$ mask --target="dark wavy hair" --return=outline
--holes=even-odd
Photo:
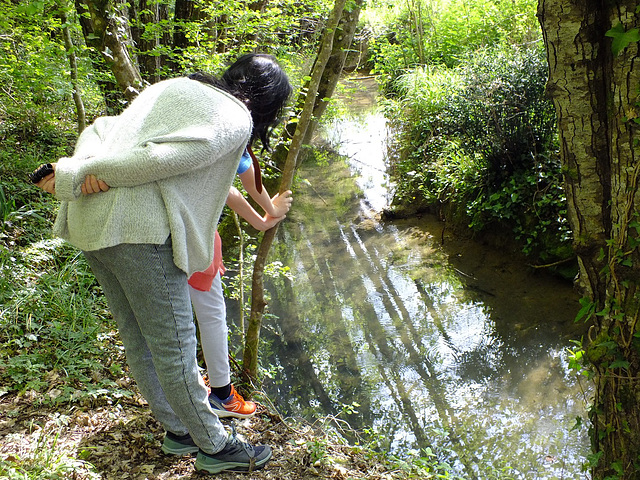
[[[286,74],[273,55],[254,53],[241,56],[231,65],[227,69],[219,79],[200,71],[190,75],[189,78],[213,85],[226,91],[244,103],[250,111],[253,123],[253,131],[248,145],[252,145],[254,139],[259,138],[263,146],[263,150],[270,150],[269,133],[282,119],[282,115],[287,102],[292,92],[292,87]]]

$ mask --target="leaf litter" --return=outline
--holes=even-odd
[[[214,475],[196,472],[193,465],[196,456],[166,456],[160,449],[165,431],[152,415],[144,399],[138,394],[119,399],[116,403],[98,399],[81,405],[65,403],[52,407],[43,406],[36,392],[30,391],[20,395],[8,394],[0,396],[0,479],[45,479],[54,478],[78,480],[201,480],[205,478],[261,480],[334,479],[338,480],[355,479],[381,480],[403,477],[402,472],[390,470],[379,458],[372,459],[369,452],[356,446],[350,445],[340,436],[326,428],[327,422],[310,423],[298,420],[284,419],[259,403],[257,414],[252,418],[244,420],[232,420],[240,437],[254,444],[269,444],[273,450],[273,459],[261,470],[243,474],[225,472]],[[230,431],[230,420],[223,419],[223,423]]]

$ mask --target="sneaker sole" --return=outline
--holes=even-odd
[[[209,398],[209,402],[212,409],[216,414],[220,418],[224,418],[233,417],[243,419],[249,418],[255,415],[257,409],[252,412],[253,413],[248,414],[244,414],[226,409],[221,405],[217,403],[212,401]]]
[[[226,418],[233,417],[243,419],[249,418],[255,415],[255,411],[249,414],[244,414],[227,410],[226,409],[222,410],[212,405],[213,410],[219,418]]]
[[[200,460],[201,457],[198,457],[195,462],[194,466],[197,471],[205,471],[209,473],[218,473],[224,471],[247,472],[249,471],[249,467],[246,463],[234,462],[220,462],[213,465],[204,465]],[[271,451],[267,457],[255,462],[252,471],[260,469],[272,458],[272,453]]]
[[[188,455],[198,453],[199,449],[197,446],[193,447],[189,447],[185,446],[181,447],[173,447],[163,444],[161,450],[164,454],[171,455]]]

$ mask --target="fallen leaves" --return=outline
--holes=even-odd
[[[123,399],[117,405],[85,406],[63,404],[55,408],[35,407],[29,396],[4,395],[0,400],[0,479],[10,471],[31,470],[62,472],[60,478],[79,480],[200,480],[207,477],[195,472],[193,456],[165,456],[160,449],[164,431],[138,396]],[[380,464],[364,458],[357,450],[332,439],[327,433],[303,423],[286,422],[259,404],[256,417],[236,422],[237,432],[249,442],[271,445],[274,452],[273,460],[262,470],[242,475],[245,480],[353,479],[364,478],[371,480],[392,478]],[[323,458],[313,460],[309,445],[322,444]],[[238,474],[222,473],[215,476],[218,480],[236,479]]]

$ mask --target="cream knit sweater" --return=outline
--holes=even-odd
[[[188,275],[204,270],[211,264],[214,251],[214,232],[241,156],[249,139],[252,126],[249,111],[238,100],[225,92],[197,81],[184,77],[160,82],[146,88],[120,116],[99,118],[79,136],[73,157],[59,159],[55,172],[56,196],[62,201],[53,232],[81,250],[91,251],[125,243],[145,243],[162,244],[171,234],[175,264]],[[106,192],[82,195],[81,186],[87,174],[92,174],[112,187]]]

